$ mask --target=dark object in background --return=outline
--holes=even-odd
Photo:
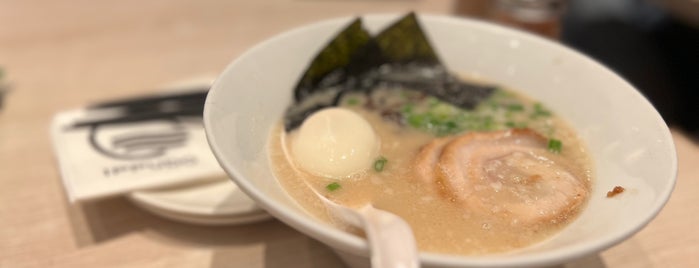
[[[681,128],[699,141],[699,26],[692,26],[674,17],[659,7],[644,1],[625,0],[607,1],[571,0],[563,20],[562,42],[579,50],[598,60],[615,71],[641,91],[653,104],[669,125]]]

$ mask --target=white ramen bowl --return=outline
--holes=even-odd
[[[642,228],[658,214],[670,196],[676,179],[677,163],[675,148],[668,128],[652,105],[635,89],[616,74],[588,57],[561,45],[530,34],[482,22],[445,16],[420,15],[419,19],[426,33],[443,61],[451,71],[480,78],[515,89],[541,101],[572,125],[587,144],[595,166],[595,178],[589,203],[578,218],[558,234],[544,242],[510,253],[482,256],[460,256],[421,252],[420,259],[424,267],[495,267],[555,265],[601,251],[631,236]],[[270,131],[279,123],[292,97],[292,91],[300,76],[317,52],[353,18],[346,17],[321,22],[295,29],[272,38],[247,51],[227,67],[212,87],[206,101],[204,121],[209,143],[220,164],[240,188],[273,216],[300,231],[332,247],[351,266],[367,265],[368,245],[362,238],[342,231],[311,216],[287,195],[276,179],[270,166],[267,147]],[[400,14],[363,16],[365,25],[374,33],[398,18]],[[623,186],[627,191],[613,198],[607,198],[606,193],[616,186]]]

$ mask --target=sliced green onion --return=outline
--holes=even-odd
[[[441,102],[440,100],[434,97],[430,96],[427,100],[428,101],[428,105],[431,109],[432,108],[440,104]]]
[[[560,140],[554,139],[549,139],[548,144],[548,150],[554,153],[560,153],[562,149],[562,143]]]
[[[348,100],[347,98],[346,104],[352,106],[359,104],[359,100],[356,98],[349,98]]]
[[[520,104],[508,104],[506,107],[508,111],[522,111],[524,110],[524,106]]]
[[[335,182],[328,184],[325,188],[329,191],[335,191],[341,188],[341,185],[339,183]]]
[[[412,113],[412,112],[414,108],[414,104],[410,103],[408,103],[403,106],[402,111],[404,113]]]
[[[456,122],[452,121],[448,121],[444,123],[444,131],[448,133],[451,133],[458,129],[458,126]]]
[[[508,122],[505,122],[505,126],[509,128],[527,128],[528,126],[526,122],[506,121]]]
[[[381,156],[374,162],[374,166],[373,166],[375,171],[379,172],[383,171],[384,167],[388,160],[385,157]]]
[[[541,103],[537,103],[533,105],[534,110],[532,114],[531,113],[531,118],[544,117],[552,115],[550,114],[552,113],[545,108],[543,106]]]
[[[413,127],[417,128],[421,128],[427,121],[427,119],[425,115],[419,114],[410,114],[407,119],[408,123]]]

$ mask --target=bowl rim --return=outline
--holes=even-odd
[[[577,61],[587,64],[613,78],[619,86],[619,90],[628,90],[637,100],[639,105],[651,110],[654,118],[649,118],[662,129],[662,135],[672,153],[670,161],[672,168],[668,173],[670,182],[662,190],[658,191],[656,200],[635,226],[624,231],[604,236],[594,242],[573,245],[530,255],[506,255],[509,253],[481,256],[463,256],[424,252],[420,252],[420,259],[423,265],[436,265],[453,267],[470,266],[495,267],[510,266],[537,266],[558,264],[602,251],[628,238],[646,226],[662,209],[668,201],[676,183],[678,168],[677,151],[669,129],[660,115],[647,98],[619,75],[602,64],[586,55],[571,48],[537,35],[479,20],[442,14],[421,13],[416,13],[422,23],[434,23],[459,24],[466,28],[474,27],[515,37],[524,42],[531,42],[559,51],[564,58],[573,58]],[[243,53],[229,64],[213,84],[206,99],[203,118],[206,135],[210,148],[223,169],[229,174],[234,182],[263,208],[278,219],[298,230],[339,250],[369,256],[369,246],[363,239],[308,217],[299,215],[289,210],[282,209],[281,203],[267,197],[250,183],[242,179],[243,175],[234,166],[226,164],[226,157],[217,144],[215,135],[210,131],[213,119],[211,115],[217,94],[223,87],[221,77],[232,74],[241,61],[270,45],[300,33],[348,22],[358,16],[344,16],[318,21],[290,29],[258,43]],[[364,20],[384,20],[389,21],[404,13],[369,13],[360,15]]]

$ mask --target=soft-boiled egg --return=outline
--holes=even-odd
[[[299,167],[308,172],[321,176],[338,179],[345,178],[369,168],[377,157],[379,152],[380,142],[372,127],[366,120],[356,113],[350,110],[342,108],[327,108],[316,112],[305,120],[296,134],[292,139],[291,149],[294,160]]]

